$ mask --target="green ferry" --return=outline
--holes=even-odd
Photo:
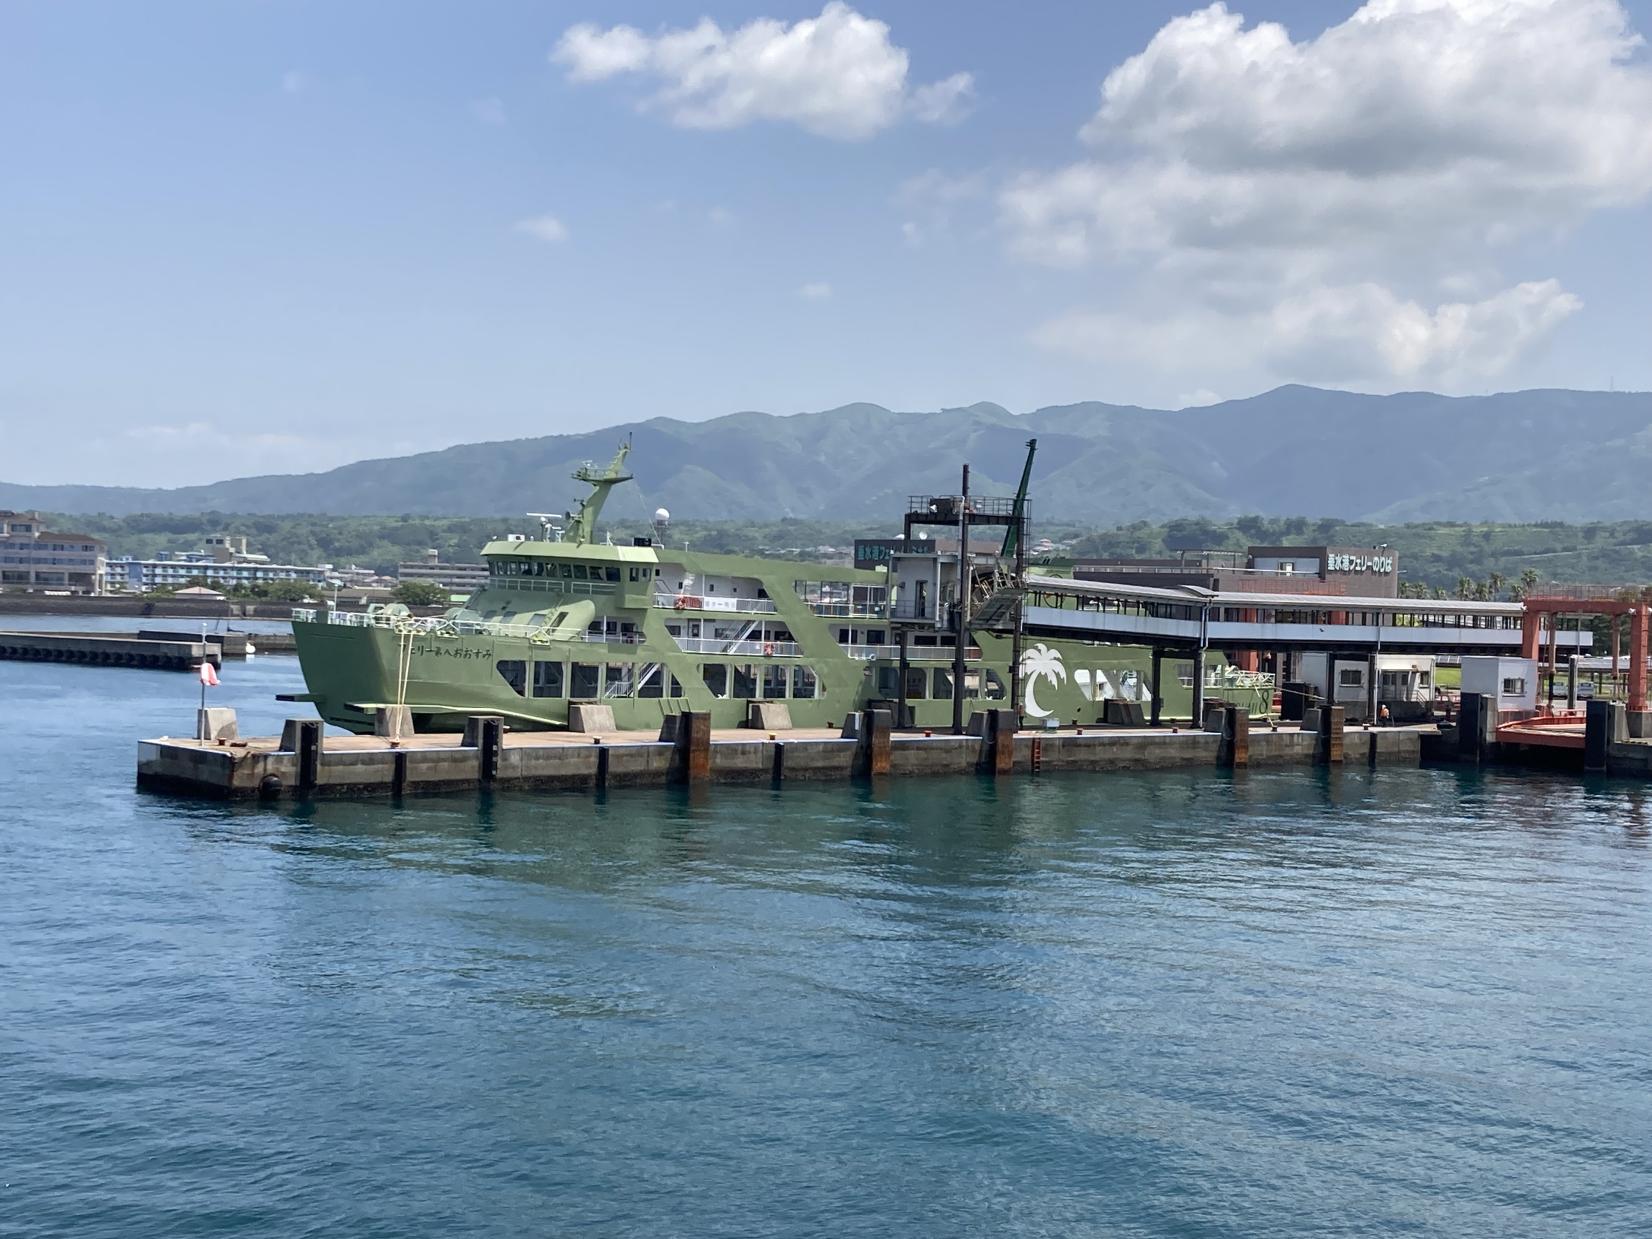
[[[457,731],[472,714],[499,714],[515,729],[567,729],[572,705],[595,703],[610,707],[618,730],[657,731],[667,714],[708,710],[717,729],[747,725],[755,703],[784,703],[793,727],[833,727],[864,706],[889,703],[909,727],[942,728],[952,722],[956,649],[953,635],[932,624],[900,631],[903,609],[892,596],[888,571],[682,550],[665,545],[663,509],[654,536],[598,540],[597,523],[610,489],[626,481],[627,443],[604,470],[587,465],[573,475],[592,489],[562,529],[540,513],[541,536],[514,535],[485,545],[488,581],[463,604],[438,617],[416,617],[396,603],[353,614],[322,609],[294,611],[293,632],[310,700],[327,724],[370,735],[382,710],[405,705],[417,731]],[[1063,640],[1029,642],[1020,654],[1015,699],[1024,725],[1095,724],[1110,697],[1148,705],[1152,659],[1144,648]],[[1014,649],[1010,633],[970,629],[964,665],[965,711],[1009,707]],[[1191,707],[1191,662],[1165,660],[1164,715],[1186,717]],[[1206,675],[1220,684],[1224,668],[1212,665]]]

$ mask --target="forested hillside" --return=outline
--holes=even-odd
[[[1232,520],[1183,519],[1160,524],[1142,521],[1100,530],[1070,522],[1036,521],[1034,537],[1056,540],[1061,555],[1161,557],[1199,548],[1242,550],[1246,545],[1283,543],[1363,545],[1387,544],[1399,554],[1404,581],[1455,592],[1463,579],[1479,583],[1495,575],[1513,583],[1529,568],[1543,580],[1622,584],[1652,583],[1652,521],[1601,523],[1474,524],[1437,522],[1385,525],[1296,517],[1245,516]],[[152,555],[159,551],[197,549],[204,534],[221,530],[247,535],[255,548],[282,562],[354,564],[386,571],[433,548],[450,562],[476,561],[479,549],[492,535],[532,529],[522,517],[489,518],[390,516],[327,517],[215,513],[118,517],[58,516],[54,521],[108,538],[112,554]],[[789,519],[763,522],[675,522],[670,540],[700,549],[807,559],[849,549],[856,536],[883,536],[900,531],[898,521],[856,522]],[[619,519],[611,525],[615,538],[648,532],[644,521]]]

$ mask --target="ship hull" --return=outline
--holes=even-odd
[[[714,728],[746,725],[753,701],[784,701],[793,727],[835,727],[856,710],[900,703],[901,667],[894,646],[886,657],[854,658],[835,647],[785,658],[714,658],[640,644],[549,641],[479,634],[442,636],[395,628],[294,621],[293,631],[310,698],[324,721],[355,733],[372,733],[377,715],[388,705],[406,705],[419,731],[459,731],[472,714],[500,714],[516,729],[557,729],[569,726],[571,705],[590,702],[608,706],[620,731],[657,732],[664,717],[688,710],[710,712]],[[1146,648],[1065,641],[1040,641],[1024,652],[1020,672],[1020,715],[1026,726],[1101,723],[1108,699],[1136,702],[1146,714],[1153,688],[1151,654]],[[914,657],[906,663],[906,723],[915,727],[946,727],[953,717],[951,660]],[[1008,707],[1009,638],[983,632],[973,637],[981,655],[967,662],[965,712]],[[1163,716],[1187,719],[1192,705],[1191,663],[1164,659]],[[1252,708],[1264,714],[1269,703],[1258,694]]]

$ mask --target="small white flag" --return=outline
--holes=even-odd
[[[211,661],[204,660],[200,665],[199,675],[201,684],[205,687],[213,687],[219,685],[219,677]]]

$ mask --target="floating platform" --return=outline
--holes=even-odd
[[[1423,728],[1397,727],[1343,733],[1340,710],[1318,730],[1254,728],[1234,710],[1221,732],[1154,728],[1104,728],[1018,733],[996,712],[977,720],[976,735],[892,733],[887,711],[873,710],[854,716],[843,730],[712,731],[708,714],[673,715],[660,739],[631,732],[584,734],[543,731],[506,732],[498,716],[474,717],[465,734],[415,735],[399,740],[375,736],[323,736],[320,720],[289,720],[281,737],[242,740],[223,733],[223,719],[204,729],[216,740],[158,738],[138,743],[137,782],[144,789],[220,799],[267,799],[398,795],[482,788],[592,792],[614,788],[706,783],[770,783],[981,774],[1023,775],[1049,771],[1101,771],[1338,763],[1420,765]]]

